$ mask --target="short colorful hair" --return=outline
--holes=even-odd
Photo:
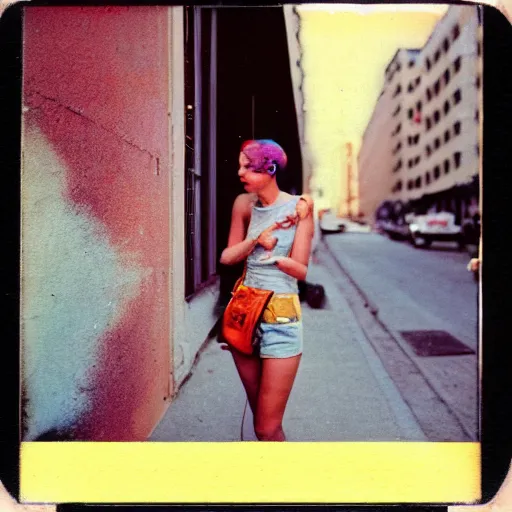
[[[241,152],[245,154],[250,161],[251,166],[256,170],[263,171],[273,175],[278,171],[283,170],[287,164],[287,156],[283,148],[274,141],[269,139],[261,139],[257,140],[249,140],[244,142],[241,147]]]

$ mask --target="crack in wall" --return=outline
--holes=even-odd
[[[115,131],[110,129],[84,114],[84,110],[81,108],[63,104],[59,99],[48,96],[38,91],[31,91],[27,96],[35,94],[46,100],[53,102],[67,110],[79,116],[104,131],[114,136],[130,146],[142,152],[147,154],[158,162],[158,166],[161,155],[152,152],[140,146],[125,136]],[[41,107],[28,107],[31,109],[37,110]],[[158,167],[158,174],[160,174],[160,170]]]

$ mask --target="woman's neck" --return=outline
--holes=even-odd
[[[276,184],[274,183],[267,189],[263,190],[258,193],[258,200],[261,205],[265,207],[270,205],[274,203],[278,198],[280,194],[280,191]]]

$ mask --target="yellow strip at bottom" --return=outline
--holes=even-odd
[[[139,443],[59,442],[24,442],[21,447],[20,462],[20,502],[25,503],[305,503],[475,503],[480,499],[480,445],[476,443],[414,443],[410,442],[322,443],[272,443],[264,442],[198,443],[147,442]]]

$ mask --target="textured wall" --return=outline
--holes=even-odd
[[[160,418],[169,393],[170,369],[168,294],[169,268],[169,70],[168,9],[164,7],[115,7],[29,8],[25,9],[24,38],[22,196],[22,276],[22,357],[27,439],[33,439],[50,431],[63,430],[81,439],[108,440],[143,440]]]

